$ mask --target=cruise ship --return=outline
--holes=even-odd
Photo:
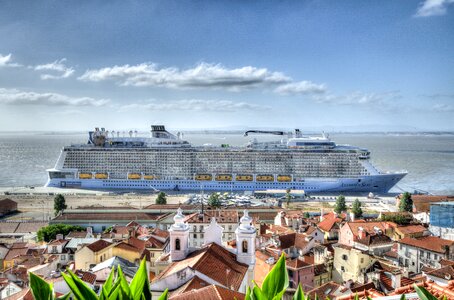
[[[249,191],[273,189],[288,189],[303,190],[307,193],[332,192],[363,192],[386,193],[400,180],[405,176],[407,172],[391,173],[384,173],[376,169],[370,162],[370,152],[366,149],[345,145],[338,145],[326,135],[316,136],[305,136],[297,128],[294,132],[249,130],[244,134],[248,136],[254,134],[278,134],[282,138],[269,142],[260,142],[254,139],[242,147],[235,147],[227,144],[195,146],[186,141],[180,133],[172,134],[161,125],[152,125],[149,137],[138,137],[136,132],[131,132],[125,137],[116,132],[97,128],[89,133],[88,143],[68,146],[63,148],[54,168],[48,170],[48,181],[45,186],[53,187],[112,190],[237,191]]]

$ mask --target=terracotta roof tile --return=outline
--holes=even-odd
[[[411,238],[407,237],[400,240],[399,243],[402,244],[409,245],[418,248],[420,248],[439,253],[444,253],[447,251],[445,247],[454,245],[454,241],[443,239],[433,236],[425,236],[427,237],[415,238]]]
[[[312,299],[314,299],[316,295],[317,295],[319,299],[326,299],[327,297],[332,298],[332,296],[336,294],[337,291],[342,289],[344,287],[332,281],[324,284],[316,288],[311,290],[307,293],[311,298]]]
[[[87,245],[87,246],[91,251],[96,252],[97,252],[113,244],[109,242],[104,240],[99,240],[97,241],[96,241],[91,244]]]
[[[187,258],[183,260],[171,263],[164,271],[157,276],[157,280],[184,269],[188,267],[205,275],[225,286],[232,286],[238,290],[247,272],[248,268],[246,264],[241,263],[236,260],[236,255],[223,248],[215,243],[210,244],[189,254]]]
[[[207,300],[233,300],[231,299],[243,300],[246,295],[220,286],[215,285],[211,285],[206,287],[199,289],[192,290],[175,296],[169,299],[182,300],[198,300],[202,299]]]

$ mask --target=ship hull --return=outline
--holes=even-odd
[[[195,191],[252,191],[272,189],[282,189],[303,190],[307,193],[336,192],[347,192],[351,193],[360,192],[386,193],[404,177],[407,173],[395,173],[391,174],[384,174],[365,176],[361,176],[354,178],[308,178],[300,181],[286,182],[262,182],[252,181],[248,182],[240,181],[213,181],[179,180],[143,180],[109,179],[104,180],[96,179],[87,179],[83,180],[71,179],[50,179],[45,185],[49,187],[68,188],[95,189],[102,190],[122,190],[126,191],[143,190],[154,190]]]

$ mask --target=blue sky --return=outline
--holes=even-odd
[[[152,123],[162,123],[172,128],[226,128],[261,127],[342,130],[454,130],[454,0],[430,0],[336,1],[315,0],[305,1],[0,1],[0,130],[88,130],[95,126],[113,129],[145,129]]]

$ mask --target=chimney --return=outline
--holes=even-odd
[[[320,221],[320,222],[323,221],[323,214],[324,216],[323,208],[321,208]]]
[[[350,218],[349,218],[351,222],[354,222],[355,220],[355,214],[352,212],[350,212],[349,216],[350,214]]]
[[[401,277],[402,275],[400,271],[396,271],[398,272],[393,273],[392,278],[392,285],[394,289],[397,289],[401,287]]]
[[[360,239],[364,239],[366,237],[366,233],[363,227],[358,227],[358,238]]]
[[[93,228],[89,226],[89,227],[86,228],[87,234],[92,235],[93,233]]]
[[[63,234],[60,233],[56,235],[56,240],[60,240],[64,239],[64,238]]]

